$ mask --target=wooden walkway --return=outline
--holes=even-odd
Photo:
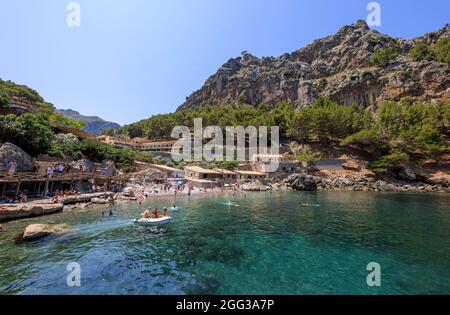
[[[5,196],[5,192],[8,185],[15,185],[15,198],[19,194],[21,186],[24,184],[34,184],[33,193],[37,191],[37,195],[44,194],[47,192],[52,192],[55,183],[66,184],[70,184],[70,186],[79,182],[88,181],[95,185],[100,185],[105,184],[109,187],[112,183],[117,184],[122,184],[128,182],[128,176],[124,175],[110,176],[112,175],[105,175],[100,172],[93,173],[81,172],[73,172],[66,174],[54,174],[50,177],[46,175],[34,173],[15,173],[13,174],[4,172],[0,172],[0,196]],[[44,188],[42,192],[42,188]]]

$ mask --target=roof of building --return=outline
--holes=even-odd
[[[221,173],[222,174],[232,175],[236,175],[237,174],[236,172],[225,169],[217,168],[212,169],[214,170]]]
[[[214,181],[202,179],[186,178],[189,181],[199,183],[206,183],[211,184],[215,183]]]
[[[184,170],[182,170],[168,166],[164,165],[156,164],[149,164],[149,167],[155,168],[159,170],[167,171],[172,172],[180,172]]]
[[[217,171],[209,169],[207,169],[197,166],[187,166],[183,169],[188,170],[198,173],[209,174],[218,174],[220,175],[221,173]]]
[[[243,175],[250,175],[261,176],[265,176],[266,174],[264,173],[252,171],[235,170],[236,173]]]
[[[280,154],[256,154],[252,156],[254,157],[271,158],[284,158],[284,156]]]

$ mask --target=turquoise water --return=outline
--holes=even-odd
[[[6,231],[0,234],[0,293],[7,294],[450,294],[450,195],[438,194],[358,193],[344,192],[284,192],[280,193],[258,193],[233,198],[240,207],[228,207],[226,196],[205,196],[178,200],[179,210],[173,214],[175,221],[159,230],[150,230],[136,226],[130,221],[142,211],[137,205],[117,205],[114,217],[101,217],[101,211],[92,209],[12,222],[3,225]],[[72,233],[58,238],[50,238],[29,244],[17,243],[15,238],[30,223],[69,223],[76,229]],[[381,264],[381,287],[371,288],[366,285],[367,265],[370,261]],[[81,287],[68,287],[66,265],[71,262],[78,262],[81,267]],[[149,206],[171,206],[172,199],[153,200]]]

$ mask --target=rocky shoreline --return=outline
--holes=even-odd
[[[448,185],[439,184],[433,185],[421,182],[387,181],[371,176],[364,175],[360,176],[351,175],[331,177],[330,178],[300,173],[298,174],[293,174],[283,181],[283,186],[295,190],[312,191],[321,190],[344,191],[364,191],[387,192],[431,192],[450,193],[450,188]]]
[[[255,181],[238,186],[234,189],[250,192],[295,190],[300,191],[356,191],[393,192],[429,192],[450,193],[450,186],[439,184],[433,185],[421,182],[385,181],[372,176],[362,175],[352,175],[329,177],[317,176],[304,173],[299,173],[291,175],[279,183],[263,183],[259,181]],[[26,218],[51,214],[79,208],[85,208],[96,205],[108,205],[110,197],[113,197],[115,203],[122,204],[133,202],[143,201],[153,197],[175,197],[175,192],[172,190],[164,191],[155,189],[155,186],[148,187],[137,185],[125,188],[122,192],[117,193],[111,192],[104,192],[69,196],[65,198],[59,203],[52,203],[47,200],[38,200],[20,204],[10,204],[2,205],[0,212],[0,222],[4,222]],[[190,194],[186,191],[177,192],[177,197],[181,197],[191,195],[193,196],[208,193],[221,193],[221,188],[206,190],[193,190]]]
[[[293,174],[281,181],[274,183],[267,181],[262,182],[258,180],[228,188],[224,191],[233,193],[240,192],[285,191],[353,191],[395,192],[450,193],[450,188],[448,182],[434,185],[421,182],[388,181],[377,178],[371,174],[352,173],[339,176],[333,176],[321,174],[309,174],[305,172]],[[69,196],[64,198],[58,203],[52,203],[48,200],[36,200],[21,204],[12,204],[2,205],[0,212],[0,222],[5,222],[39,216],[46,215],[94,206],[110,206],[111,196],[116,204],[124,204],[132,202],[144,202],[150,198],[167,197],[175,197],[175,191],[171,189],[165,190],[155,183],[135,183],[117,193],[111,192],[103,192]],[[52,235],[58,236],[69,231],[70,227],[63,225],[34,224],[27,227],[23,233],[22,240],[31,241]],[[176,197],[196,196],[223,192],[221,188],[212,189],[194,189],[188,194],[188,190],[176,192]]]

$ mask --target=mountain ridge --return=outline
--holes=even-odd
[[[86,122],[86,126],[83,130],[96,136],[100,135],[102,131],[109,129],[116,129],[122,127],[118,124],[113,122],[106,121],[101,118],[97,116],[86,116],[81,114],[77,111],[70,109],[57,109],[56,111],[61,114],[69,118],[81,121]]]
[[[343,105],[349,105],[355,103],[371,106],[385,100],[397,101],[404,97],[409,97],[416,101],[425,101],[448,98],[449,81],[450,73],[449,68],[445,63],[433,60],[414,61],[409,58],[408,53],[419,41],[433,46],[440,38],[450,38],[450,29],[448,24],[436,31],[411,39],[394,38],[369,28],[365,21],[359,20],[354,24],[341,27],[337,33],[314,41],[310,44],[293,52],[284,54],[278,57],[264,57],[258,58],[248,53],[236,58],[232,58],[220,67],[216,73],[209,77],[201,88],[191,94],[177,110],[195,107],[205,104],[247,104],[255,106],[265,102],[271,105],[284,101],[292,103],[298,107],[308,106],[320,96],[325,96]],[[395,47],[399,55],[385,67],[376,66],[371,63],[371,58],[379,48]]]

